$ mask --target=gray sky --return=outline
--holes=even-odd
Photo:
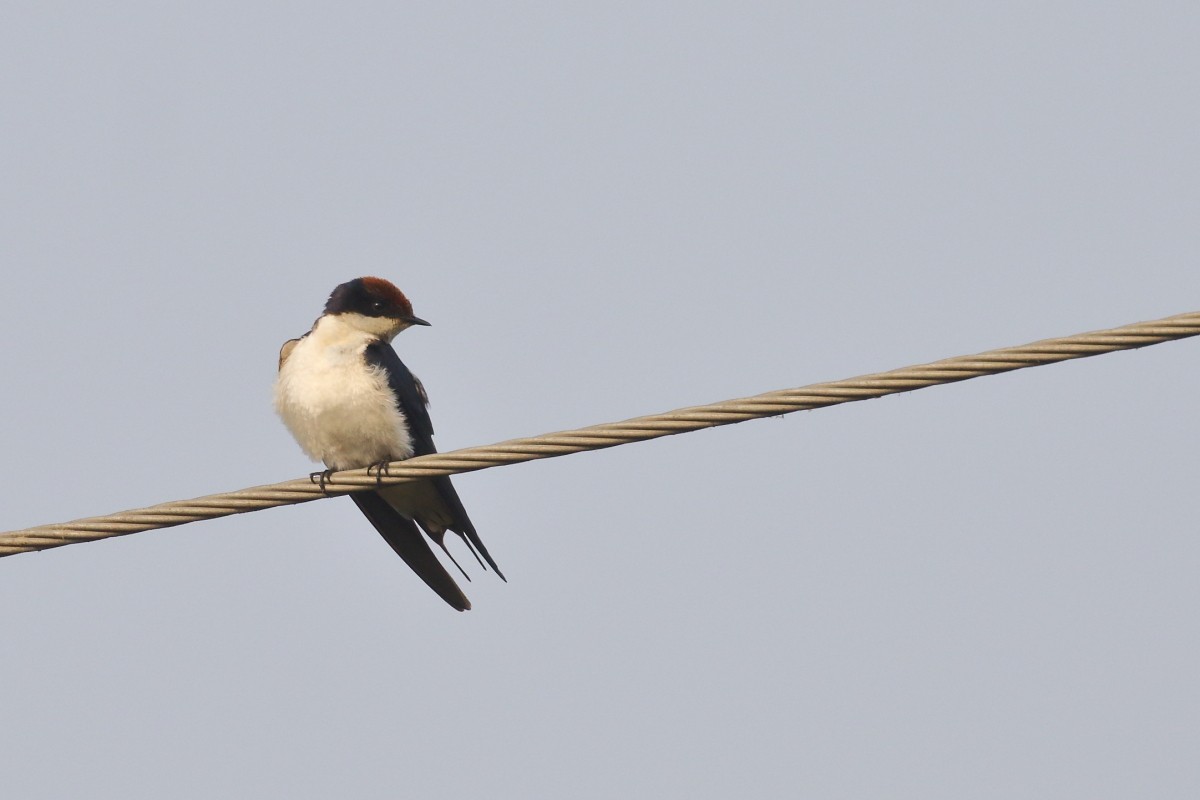
[[[308,328],[334,284],[368,273],[393,279],[434,327],[402,334],[396,348],[429,389],[444,451],[1200,309],[1200,158],[1197,153],[1200,11],[1194,3],[812,4],[211,3],[9,4],[0,27],[0,223],[5,269],[0,425],[4,531],[295,477],[313,469],[270,410],[277,346]],[[1200,660],[1195,415],[1197,342],[1185,342],[455,479],[473,519],[511,583],[473,569],[472,613],[456,614],[415,578],[344,498],[1,560],[0,752],[5,796],[28,798],[1090,797],[1194,797],[1200,789]]]

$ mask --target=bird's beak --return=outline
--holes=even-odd
[[[401,317],[402,321],[410,325],[432,326],[430,322],[414,316]]]

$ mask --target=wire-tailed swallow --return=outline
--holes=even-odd
[[[275,409],[306,454],[333,470],[361,468],[436,452],[425,389],[392,349],[391,339],[410,326],[430,324],[414,316],[411,302],[391,282],[375,277],[364,277],[336,286],[311,331],[282,345],[274,394]],[[470,609],[470,603],[419,532],[417,525],[456,563],[443,542],[447,530],[455,532],[500,575],[504,577],[478,536],[448,476],[351,493],[350,497],[396,553],[446,602],[460,611]]]

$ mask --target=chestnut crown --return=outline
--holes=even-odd
[[[413,316],[412,304],[398,288],[387,280],[376,277],[361,277],[339,285],[332,292],[324,308],[324,314],[356,313],[364,316],[394,319],[412,324],[429,325],[425,321]]]

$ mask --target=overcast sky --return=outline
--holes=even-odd
[[[370,273],[396,282],[433,326],[402,333],[396,349],[429,390],[441,450],[598,423],[1200,309],[1200,8],[1194,3],[308,3],[98,4],[8,3],[0,27],[0,209],[5,313],[0,316],[2,531],[299,477],[314,469],[271,411],[277,347],[308,329],[335,284]],[[507,584],[474,567],[470,613],[456,614],[426,588],[343,498],[0,560],[0,781],[11,798],[731,798],[1184,798],[1200,794],[1200,621],[1196,403],[1200,342],[1187,341],[454,479]]]

